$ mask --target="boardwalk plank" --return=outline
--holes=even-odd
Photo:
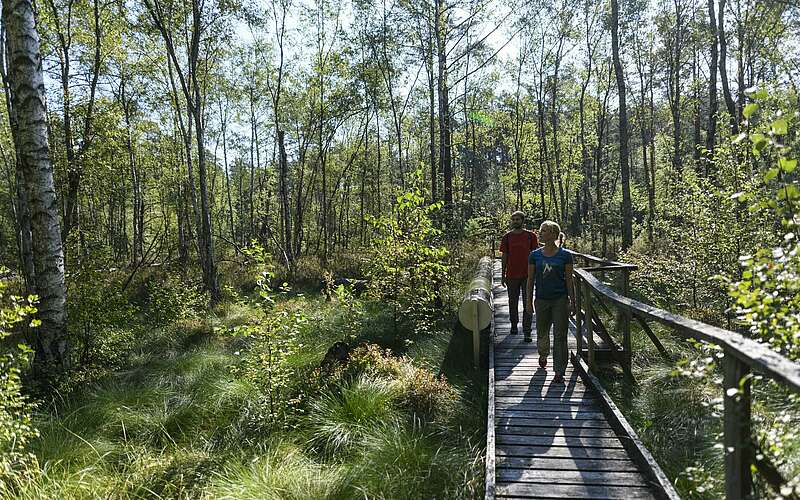
[[[503,444],[496,444],[496,456],[536,457],[562,458],[583,459],[608,460],[628,460],[628,453],[623,449],[599,448],[594,448],[573,446],[568,448],[545,446],[531,446],[525,445]]]
[[[499,417],[520,417],[527,418],[550,419],[558,421],[567,420],[604,420],[603,412],[595,411],[596,412],[579,410],[575,411],[553,411],[535,410],[513,409],[502,409],[498,408],[495,413]]]
[[[527,426],[505,425],[498,425],[496,428],[496,434],[538,436],[545,436],[553,438],[558,437],[588,437],[617,438],[616,434],[612,429],[557,427],[539,427]]]
[[[572,458],[532,457],[503,456],[498,455],[496,461],[497,468],[506,467],[539,470],[604,471],[631,472],[637,472],[639,467],[631,460],[603,460]]]
[[[549,447],[582,447],[605,448],[623,448],[621,441],[615,437],[610,438],[604,437],[570,436],[572,437],[549,436],[545,435],[539,436],[509,434],[499,431],[496,436],[496,444],[525,445]]]
[[[550,484],[575,484],[598,485],[633,486],[646,487],[647,483],[644,477],[638,472],[583,471],[538,469],[536,470],[499,467],[496,472],[497,480],[503,482],[524,482]]]
[[[505,497],[524,498],[585,499],[622,499],[627,500],[650,499],[655,498],[648,488],[642,487],[588,485],[519,483],[502,483],[498,482],[496,488],[496,497],[501,498]]]

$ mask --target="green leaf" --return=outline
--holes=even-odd
[[[751,103],[747,105],[746,105],[743,111],[743,114],[746,119],[749,119],[751,115],[759,109],[759,105],[756,103]]]
[[[771,130],[773,134],[780,135],[786,135],[788,132],[788,122],[783,118],[779,118],[771,124]]]
[[[780,170],[777,168],[771,168],[765,173],[763,178],[765,183],[767,183],[771,180],[775,178],[778,174]]]
[[[768,143],[768,141],[765,135],[759,133],[751,134],[750,139],[753,144],[753,154],[759,155],[761,151]]]
[[[786,173],[790,173],[795,170],[797,164],[797,160],[795,159],[784,158],[780,158],[779,162],[781,170]]]

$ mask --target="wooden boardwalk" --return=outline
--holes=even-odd
[[[489,423],[487,449],[487,498],[545,498],[638,499],[662,497],[652,479],[654,473],[641,466],[641,456],[635,457],[630,454],[631,443],[640,444],[634,435],[623,432],[630,427],[619,423],[619,413],[604,393],[596,391],[582,368],[568,364],[565,384],[553,384],[552,353],[546,370],[539,369],[534,326],[533,343],[524,343],[521,325],[519,333],[510,336],[510,327],[507,290],[500,286],[499,264],[495,267],[494,306],[494,343],[490,345],[489,376]],[[575,351],[575,338],[570,335],[570,351]],[[611,410],[611,416],[618,415],[617,420],[607,418]]]

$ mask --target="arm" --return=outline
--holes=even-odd
[[[573,263],[565,264],[565,276],[566,284],[569,300],[569,310],[570,314],[574,314],[575,310],[575,293],[573,275]]]
[[[528,264],[528,276],[526,284],[526,289],[524,298],[525,310],[530,313],[534,312],[533,311],[533,293],[535,274],[535,264]]]
[[[501,253],[501,285],[505,287],[506,285],[506,275],[508,255],[508,246],[507,237],[505,234],[501,239],[500,249]]]
[[[507,254],[504,252],[502,252],[501,257],[501,285],[505,287],[506,285],[506,278],[507,258]]]

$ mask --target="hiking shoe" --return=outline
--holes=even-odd
[[[539,359],[539,366],[544,369],[547,365],[548,358],[545,356],[540,356]]]
[[[532,338],[531,338],[530,334],[526,334],[524,338],[524,341],[529,343],[532,342]]]
[[[512,327],[510,330],[510,334],[513,335],[519,334],[518,333],[518,329],[516,327]]]
[[[556,373],[552,381],[553,384],[562,384],[565,382],[563,374],[556,372]]]

